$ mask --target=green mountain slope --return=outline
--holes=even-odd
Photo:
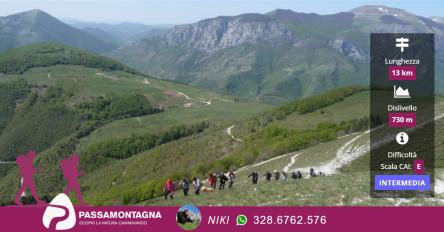
[[[294,99],[318,94],[327,90],[349,85],[369,83],[369,33],[374,32],[427,32],[436,34],[437,70],[437,91],[443,92],[443,74],[444,41],[441,36],[444,32],[444,24],[398,9],[382,6],[363,6],[350,11],[328,15],[308,14],[279,9],[266,14],[244,14],[236,16],[223,16],[202,20],[193,24],[177,25],[157,37],[145,39],[111,52],[110,56],[141,71],[166,79],[170,79],[226,94],[245,97],[275,104],[286,102]]]
[[[80,65],[88,67],[101,69],[105,71],[116,71],[118,70],[133,73],[137,73],[136,71],[120,63],[106,57],[95,55],[67,45],[51,43],[37,43],[10,50],[0,54],[0,73],[7,74],[23,73],[34,67],[45,67],[57,65]]]
[[[38,180],[43,195],[50,196],[64,184],[58,165],[59,160],[75,152],[82,156],[82,168],[89,172],[146,151],[183,138],[192,137],[234,121],[246,118],[271,106],[215,94],[173,82],[159,80],[136,72],[126,66],[104,57],[99,56],[65,45],[45,43],[32,45],[12,50],[0,55],[0,65],[3,71],[0,75],[0,87],[1,93],[0,106],[2,110],[0,117],[0,161],[14,161],[16,156],[31,149],[39,153],[37,162],[42,168]],[[13,164],[0,164],[0,196],[10,199],[16,189],[17,167]],[[104,148],[114,148],[108,152]],[[2,204],[10,201],[5,199]]]
[[[286,104],[278,108],[268,109],[245,102],[232,102],[218,98],[213,99],[210,105],[170,108],[164,112],[151,115],[114,120],[93,129],[90,133],[79,136],[68,136],[39,153],[39,160],[35,163],[45,171],[36,175],[39,193],[50,198],[63,189],[64,181],[58,169],[58,160],[74,151],[81,156],[81,169],[86,171],[86,175],[79,178],[87,203],[95,205],[134,204],[163,205],[188,203],[218,205],[286,205],[345,205],[399,204],[440,204],[440,201],[422,201],[400,202],[387,199],[373,200],[368,198],[368,172],[362,171],[368,168],[368,158],[366,148],[368,144],[368,108],[369,92],[364,87],[348,87]],[[234,189],[221,192],[203,194],[199,197],[184,198],[178,193],[174,201],[166,201],[156,197],[161,194],[162,184],[167,177],[177,181],[184,176],[199,176],[202,180],[211,172],[216,172],[236,168],[238,178]],[[292,182],[282,182],[265,185],[261,182],[257,189],[250,185],[247,176],[253,170],[263,173],[267,170],[301,170],[305,173],[312,166],[329,174],[329,176]],[[0,194],[5,204],[13,199],[19,177],[16,169],[11,166],[6,176],[0,179]],[[202,122],[209,122],[208,127],[194,133],[185,132]],[[441,146],[437,146],[437,168],[442,167]],[[437,98],[437,115],[442,114],[443,98]],[[113,157],[113,151],[130,155],[123,157]],[[235,115],[247,107],[254,112]],[[30,80],[36,81],[46,79],[29,75]],[[442,136],[441,130],[436,130],[438,141]],[[442,127],[442,119],[437,122],[437,127]],[[153,138],[156,142],[147,146]],[[132,151],[133,145],[140,150]],[[342,194],[339,198],[332,192]]]
[[[420,206],[437,205],[442,206],[444,202],[444,147],[441,141],[444,137],[444,133],[439,128],[444,128],[444,102],[442,97],[438,97],[436,107],[436,129],[435,134],[436,138],[435,157],[435,197],[430,199],[412,198],[408,199],[402,198],[369,198],[369,192],[370,174],[368,170],[369,165],[369,143],[370,137],[368,131],[352,133],[324,143],[300,150],[283,154],[275,157],[262,160],[238,169],[236,173],[236,181],[233,189],[229,189],[207,193],[203,193],[199,196],[191,195],[185,198],[179,191],[175,196],[174,200],[165,200],[161,197],[138,203],[141,205],[174,205],[193,204],[197,205],[240,206],[250,205],[265,206],[286,206],[290,205],[301,206],[335,206],[354,205],[373,206],[378,205],[385,206],[389,205],[400,206]],[[319,114],[323,111],[327,113],[337,112],[333,108],[356,106],[355,100],[368,105],[368,93],[363,92],[346,99],[344,101],[314,112],[314,115]],[[285,171],[289,173],[295,171],[302,171],[304,179],[292,180],[290,173],[287,181],[280,180],[266,183],[262,175],[267,171]],[[261,177],[257,186],[251,185],[251,177],[247,176],[254,171],[259,172]],[[312,166],[316,172],[321,171],[328,174],[327,176],[312,178],[307,176]],[[379,132],[383,135],[388,131],[383,130]],[[208,187],[207,183],[203,184]]]
[[[302,128],[286,126],[288,117],[294,116],[296,121],[300,121],[305,117],[313,117],[322,111],[327,114],[342,111],[335,104],[341,104],[351,107],[354,98],[365,100],[368,96],[368,92],[363,92],[366,88],[356,87],[339,90],[327,94],[319,98],[311,98],[290,104],[278,109],[267,111],[247,120],[241,115],[235,120],[228,121],[213,116],[214,120],[204,118],[210,123],[210,127],[199,133],[184,137],[141,152],[124,159],[109,159],[105,149],[96,150],[96,145],[113,141],[113,144],[128,143],[127,149],[140,136],[147,133],[154,134],[151,128],[172,133],[171,129],[175,130],[169,119],[170,114],[180,116],[173,110],[158,114],[158,117],[167,119],[163,124],[159,120],[156,115],[141,117],[140,121],[136,119],[124,119],[100,128],[96,130],[90,135],[80,139],[75,149],[82,158],[82,168],[89,173],[80,179],[86,197],[91,204],[131,204],[157,196],[160,192],[164,178],[172,177],[179,178],[184,175],[197,175],[203,177],[210,171],[225,170],[232,167],[236,168],[251,164],[256,161],[265,160],[289,151],[298,150],[323,142],[329,141],[344,133],[349,133],[367,126],[367,120],[345,120],[333,117],[328,121],[320,124],[312,125]],[[57,150],[68,146],[61,144],[42,152],[40,165],[57,166],[43,161],[52,159],[58,156]],[[45,181],[49,174],[42,174],[37,177],[42,186],[41,191],[44,195],[52,196],[56,190]],[[143,129],[135,130],[135,134],[129,136],[124,134],[116,137],[117,131],[126,129],[130,124],[140,125]],[[7,184],[14,180],[15,173],[11,171],[0,183]],[[157,122],[168,127],[169,129],[148,125]],[[354,114],[354,118],[365,118],[366,111],[361,114]],[[1,192],[6,196],[12,193],[5,187]],[[232,133],[243,141],[236,141],[227,133]],[[229,126],[235,121],[239,122],[234,128]],[[331,101],[318,101],[327,98]],[[47,167],[50,171],[56,169]],[[215,112],[220,115],[220,110]]]
[[[52,16],[40,10],[33,10],[8,16],[0,17],[0,52],[13,48],[29,44],[41,42],[56,42],[78,47],[96,52],[106,52],[110,51],[116,47],[116,45],[99,39],[91,34],[65,24]]]

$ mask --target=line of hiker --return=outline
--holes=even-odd
[[[224,172],[218,173],[220,174],[214,173],[209,174],[207,181],[210,187],[203,186],[202,181],[197,177],[193,177],[191,181],[186,177],[184,177],[178,186],[182,188],[184,196],[189,196],[189,192],[191,185],[194,189],[194,195],[200,195],[200,192],[214,192],[217,188],[220,190],[224,190],[227,182],[228,182],[228,188],[232,188],[234,184],[235,179],[235,175],[234,170],[232,170],[226,173]],[[170,179],[168,179],[165,184],[163,188],[164,198],[167,199],[169,198],[172,199],[174,198],[174,193],[177,189],[175,183]],[[217,185],[219,182],[219,186]]]
[[[288,178],[288,174],[284,171],[280,172],[274,169],[273,173],[269,171],[266,172],[263,176],[265,180],[265,182],[270,182],[274,176],[274,181],[284,180],[285,182]],[[252,183],[255,186],[258,182],[259,177],[259,173],[255,171],[254,171],[247,177],[251,177]],[[300,179],[303,177],[301,171],[295,171],[291,173],[291,179],[293,180]],[[314,169],[312,167],[310,170],[309,177],[325,176],[325,173],[321,172],[315,173]]]
[[[232,188],[234,184],[235,180],[235,175],[234,170],[228,172],[210,173],[206,181],[208,183],[209,187],[204,186],[201,180],[197,177],[193,177],[190,181],[188,177],[184,177],[177,187],[171,179],[167,180],[163,188],[164,198],[167,199],[169,198],[173,200],[175,191],[180,187],[183,191],[183,196],[189,196],[189,191],[191,187],[193,187],[195,195],[200,195],[201,192],[212,192],[218,189],[221,191],[225,189],[226,184],[228,181],[228,188]],[[274,172],[267,171],[263,176],[266,182],[271,182],[272,178],[276,181],[282,180],[286,181],[288,178],[288,174],[284,171],[280,172],[276,170],[272,171]],[[251,177],[253,185],[257,185],[259,178],[259,172],[254,171],[247,177]],[[292,180],[302,179],[303,177],[301,171],[293,171],[290,176]],[[310,178],[320,176],[324,176],[326,175],[322,172],[315,173],[314,169],[312,167],[308,175]]]

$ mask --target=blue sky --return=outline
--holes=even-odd
[[[221,15],[235,15],[243,13],[266,13],[278,8],[289,9],[300,12],[326,14],[334,13],[342,11],[347,11],[355,7],[363,5],[385,5],[404,9],[416,14],[428,17],[433,16],[444,16],[444,1],[440,0],[397,0],[385,1],[329,0],[0,0],[0,15],[3,16],[33,9],[41,9],[53,15],[58,18],[69,19],[78,19],[84,21],[116,23],[119,22],[138,22],[148,24],[177,24],[194,22],[206,18],[215,17]]]
[[[192,205],[185,205],[183,206],[178,210],[182,210],[186,209],[200,216],[200,211],[196,206]]]

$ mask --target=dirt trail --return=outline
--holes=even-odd
[[[150,85],[151,84],[147,79],[146,77],[142,83]]]
[[[357,147],[354,143],[362,137],[369,134],[370,130],[369,130],[359,135],[358,135],[344,144],[337,150],[335,158],[321,165],[313,167],[316,172],[320,171],[326,174],[333,174],[339,169],[365,154],[370,150],[370,144],[368,140],[365,144]],[[303,170],[309,172],[310,167],[303,168]]]
[[[227,99],[215,97],[213,98],[216,100],[228,102],[234,102],[234,100]]]
[[[102,73],[97,73],[95,74],[112,80],[117,81],[118,81],[118,78],[112,76]]]
[[[15,162],[9,161],[11,162],[5,161],[0,161],[0,164],[13,164],[17,163]]]
[[[256,164],[254,164],[250,167],[256,167],[267,163],[281,158],[288,155],[289,154],[285,154],[280,156],[274,157],[272,158],[261,162]]]
[[[189,96],[181,92],[174,90],[173,91],[180,95],[184,97],[188,100],[192,100]]]
[[[210,105],[212,104],[211,100],[206,101],[193,99],[186,94],[182,92],[172,89],[167,89],[156,86],[153,86],[151,82],[150,83],[146,77],[142,83],[149,86],[167,92],[171,92],[172,94],[176,94],[185,98],[186,100],[191,101],[198,102],[202,103],[206,105]],[[188,108],[192,106],[193,104],[190,102],[184,104],[184,107]],[[198,105],[197,107],[199,107]]]
[[[258,166],[283,157],[291,155],[290,162],[282,168],[287,172],[298,171],[308,172],[311,167],[313,167],[316,172],[321,171],[327,174],[335,174],[339,169],[366,154],[370,151],[370,141],[368,140],[360,144],[355,143],[364,136],[366,136],[370,133],[370,129],[358,135],[355,133],[348,135],[342,137],[346,137],[356,135],[356,136],[345,143],[336,151],[336,156],[335,158],[320,165],[315,166],[315,165],[308,167],[301,167],[290,169],[295,164],[297,159],[301,153],[295,154],[295,152],[287,153],[247,167],[244,169]],[[438,179],[437,177],[436,184],[436,191],[444,193],[444,174]],[[394,137],[390,135],[380,141],[376,146],[379,146],[391,141]],[[234,137],[231,133],[231,129],[235,126],[233,125],[227,128],[227,132],[230,136]],[[435,117],[435,121],[444,117],[444,113]],[[374,131],[382,127],[378,127],[373,129]]]
[[[288,172],[289,171],[289,167],[290,168],[295,164],[297,159],[302,153],[298,153],[296,154],[290,158],[290,161],[283,169],[284,172]]]
[[[235,137],[232,133],[232,129],[233,129],[235,125],[232,125],[226,129],[226,133],[233,139],[236,141],[240,142],[244,142],[240,139]]]
[[[317,166],[313,166],[316,172],[321,171],[327,174],[332,174],[336,173],[339,169],[355,160],[360,157],[364,155],[370,151],[370,141],[366,141],[365,144],[355,144],[356,141],[362,137],[370,133],[370,130],[369,130],[355,137],[346,143],[337,150],[335,158],[323,164]],[[376,144],[373,145],[380,146],[384,144],[393,140],[393,135],[388,135]],[[434,120],[440,119],[444,117],[444,113],[436,116]],[[309,167],[298,168],[298,169],[306,172],[311,168]],[[410,128],[407,132],[416,129],[414,128]],[[429,122],[425,122],[417,126],[420,126]],[[378,127],[373,129],[374,131],[382,127]],[[444,186],[444,180],[443,183]]]

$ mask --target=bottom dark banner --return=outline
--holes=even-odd
[[[164,232],[189,230],[214,232],[221,231],[269,231],[273,229],[280,231],[363,231],[364,227],[366,231],[417,231],[438,228],[442,226],[441,218],[444,213],[444,207],[197,207],[190,205],[179,207],[74,207],[66,205],[60,204],[54,204],[42,206],[32,206],[22,207],[12,206],[0,208],[1,226],[1,231],[92,231],[96,232],[119,231],[141,231],[145,232],[152,231],[160,231]]]

